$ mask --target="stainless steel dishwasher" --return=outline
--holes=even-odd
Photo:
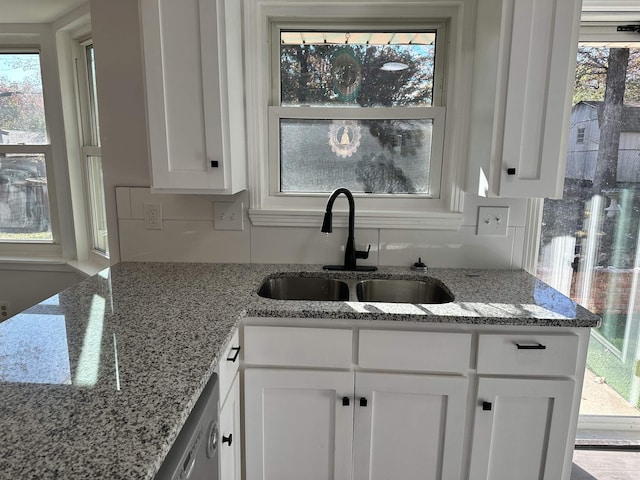
[[[215,373],[207,384],[156,476],[154,480],[219,480],[218,452],[218,408],[219,392],[217,375]]]

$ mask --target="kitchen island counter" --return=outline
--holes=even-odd
[[[422,275],[401,267],[384,267],[373,273],[334,272],[329,275],[346,278],[413,278],[425,275],[441,280],[454,293],[454,303],[432,305],[384,304],[352,302],[314,302],[270,300],[256,294],[262,279],[271,275],[327,275],[320,266],[298,265],[226,264],[120,263],[1,323],[0,328],[0,413],[4,440],[0,458],[0,478],[27,479],[65,478],[152,479],[216,366],[220,355],[243,317],[276,317],[471,324],[574,327],[596,327],[600,319],[529,274],[517,271],[432,269]]]

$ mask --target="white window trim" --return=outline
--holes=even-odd
[[[59,55],[59,63],[64,122],[67,127],[65,131],[70,189],[72,200],[70,209],[73,213],[75,248],[74,257],[67,260],[68,264],[77,270],[90,275],[109,266],[110,262],[108,258],[91,248],[88,198],[85,192],[86,177],[85,172],[85,155],[91,153],[92,146],[84,147],[83,142],[80,109],[78,102],[79,88],[75,57],[84,54],[80,44],[92,37],[88,5],[56,25],[57,46]]]
[[[355,0],[351,2],[309,0],[285,2],[281,0],[245,0],[244,18],[247,119],[247,131],[250,202],[249,214],[253,224],[259,226],[320,226],[328,195],[312,195],[283,202],[283,195],[272,195],[269,174],[269,107],[273,105],[271,83],[263,80],[272,78],[271,26],[279,22],[289,20],[335,23],[351,18],[361,20],[365,26],[386,21],[394,25],[404,22],[414,25],[421,22],[428,26],[436,20],[448,19],[446,68],[447,81],[443,94],[443,103],[447,109],[440,193],[440,198],[399,198],[387,199],[356,197],[357,226],[364,228],[458,229],[462,222],[464,173],[466,150],[467,120],[469,111],[475,8],[475,2],[471,0],[424,0],[420,2]],[[366,4],[367,18],[362,18],[363,4]]]
[[[74,37],[72,47],[74,52],[75,68],[75,79],[77,96],[76,100],[79,132],[78,139],[80,143],[80,165],[83,181],[83,203],[86,229],[81,234],[87,238],[82,240],[87,244],[86,248],[88,257],[91,262],[109,266],[109,255],[93,247],[96,242],[93,232],[93,222],[90,204],[91,194],[89,186],[90,182],[90,175],[87,163],[90,156],[102,157],[101,149],[98,138],[93,138],[93,131],[94,127],[91,114],[92,103],[91,96],[88,86],[88,74],[86,58],[86,47],[93,44],[93,40],[85,34]]]

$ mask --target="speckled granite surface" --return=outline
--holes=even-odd
[[[218,355],[229,340],[242,316],[312,317],[427,322],[590,327],[598,324],[598,318],[526,273],[505,271],[431,270],[425,274],[443,281],[456,297],[454,303],[437,305],[368,304],[353,302],[307,302],[264,299],[255,294],[262,279],[269,275],[326,275],[319,266],[140,263],[122,263],[87,280],[0,324],[0,423],[3,435],[0,450],[0,479],[150,479],[154,475],[218,362]],[[374,274],[337,272],[331,275],[351,279],[366,277],[412,278],[420,275],[403,268],[384,268]]]

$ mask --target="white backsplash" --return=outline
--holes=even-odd
[[[346,228],[337,228],[329,235],[320,232],[320,228],[296,227],[253,227],[247,215],[248,193],[243,192],[233,197],[201,195],[152,194],[149,188],[137,187],[117,187],[116,191],[121,261],[160,261],[183,262],[338,264],[343,263],[343,251],[346,238]],[[359,260],[359,264],[382,265],[410,265],[420,257],[430,267],[488,268],[521,269],[524,240],[526,200],[498,199],[484,199],[470,197],[465,200],[465,210],[462,228],[456,231],[434,230],[355,229],[356,248],[362,250],[371,245],[370,257],[366,260]],[[485,237],[476,235],[477,207],[479,203],[495,206],[510,206],[508,234],[503,237]],[[213,230],[213,205],[214,201],[242,201],[245,207],[244,231]],[[143,208],[144,203],[161,204],[164,227],[160,230],[145,230]]]

